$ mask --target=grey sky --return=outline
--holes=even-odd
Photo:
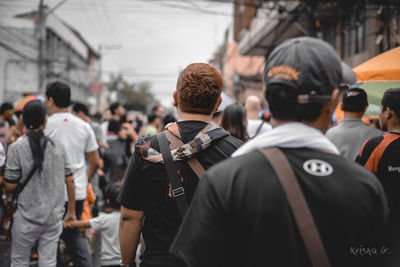
[[[68,0],[56,11],[57,15],[79,31],[96,50],[101,45],[105,47],[112,45],[118,45],[121,49],[102,49],[104,77],[108,79],[108,73],[121,71],[127,79],[133,82],[147,81],[151,82],[153,92],[163,105],[170,105],[172,101],[172,95],[179,71],[192,62],[207,62],[223,41],[225,29],[232,23],[232,4],[198,0],[184,1],[146,0],[148,1],[131,0]],[[30,11],[36,8],[40,0],[0,0],[0,23],[5,22],[12,24],[18,23],[15,19],[11,19],[13,14]],[[45,4],[51,7],[57,4],[61,0],[44,0]],[[182,6],[183,8],[174,8],[174,6]]]

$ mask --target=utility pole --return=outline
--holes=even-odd
[[[39,93],[43,93],[43,86],[45,78],[45,71],[44,48],[44,37],[45,19],[44,8],[43,0],[40,0],[38,12],[37,26],[38,44],[38,89]]]
[[[45,6],[42,0],[40,0],[38,10],[38,17],[36,23],[36,32],[38,39],[38,89],[39,93],[44,93],[44,84],[46,77],[47,66],[46,68],[47,61],[44,50],[45,44],[45,40],[46,18],[48,16],[52,13],[63,4],[68,0],[62,0],[56,5],[48,11],[46,13]]]

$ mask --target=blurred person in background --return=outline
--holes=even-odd
[[[108,122],[108,125],[109,125],[112,121],[114,125],[115,123],[113,122],[116,122],[120,124],[121,125],[126,119],[126,111],[124,107],[119,102],[115,102],[110,105],[109,109],[111,113],[111,117]],[[107,133],[107,144],[109,140],[114,140],[118,138],[117,133],[110,130],[110,127],[108,126]]]
[[[381,135],[382,135],[382,131],[365,125],[361,119],[368,107],[367,94],[362,88],[352,88],[345,92],[342,98],[340,107],[344,112],[344,119],[341,120],[337,126],[331,128],[327,131],[326,136],[338,149],[341,155],[346,158],[353,161],[356,159],[357,155],[360,150],[362,145],[367,139]]]
[[[148,122],[143,128],[142,136],[151,136],[155,135],[159,132],[159,128],[161,123],[161,117],[158,115],[154,114],[150,114],[148,117]]]
[[[235,104],[231,104],[226,107],[223,113],[221,127],[228,131],[231,135],[245,142],[249,139],[247,137],[247,133],[246,129],[247,125],[246,111],[244,107],[240,104],[238,103],[233,103]]]
[[[129,159],[131,155],[132,146],[133,142],[137,140],[137,135],[133,127],[130,123],[124,123],[121,125],[115,121],[110,121],[109,126],[110,130],[117,133],[118,138],[114,140],[109,140],[108,146],[103,155],[104,165],[103,170],[105,174],[107,185],[110,185],[117,182],[121,182],[128,164]]]
[[[247,114],[247,127],[246,129],[248,138],[251,139],[255,138],[258,135],[268,131],[272,129],[271,125],[264,120],[259,118],[259,113],[261,110],[261,102],[259,98],[256,96],[252,95],[247,98],[245,103],[245,107]]]
[[[89,123],[95,135],[97,142],[100,147],[102,146],[103,135],[101,127],[98,121],[92,120],[91,115],[90,117],[89,111],[86,105],[82,103],[78,102],[75,102],[72,108],[73,113],[77,116],[84,120],[85,122]]]
[[[94,176],[99,166],[99,159],[98,146],[94,132],[88,123],[74,115],[70,113],[68,108],[70,104],[71,94],[70,87],[66,84],[59,81],[47,84],[45,95],[45,103],[48,109],[50,115],[46,127],[44,131],[49,137],[62,143],[72,162],[72,169],[74,174],[75,192],[76,217],[80,219],[82,214],[84,201],[87,196],[88,181]],[[90,259],[84,237],[81,232],[75,229],[65,229],[61,237],[66,244],[67,250],[75,266],[83,266],[81,267],[91,266]],[[89,163],[86,167],[86,159]],[[67,202],[71,201],[66,199]]]
[[[73,228],[90,228],[100,234],[101,238],[101,266],[115,267],[120,266],[121,254],[119,241],[118,228],[120,217],[121,206],[117,199],[121,185],[118,183],[112,184],[107,188],[107,192],[105,196],[107,202],[108,208],[107,212],[100,213],[98,217],[86,221],[82,220],[78,221],[71,221],[67,223],[67,226]]]
[[[10,191],[19,190],[18,207],[15,213],[12,231],[12,243],[11,266],[28,266],[33,246],[38,240],[39,266],[56,266],[56,261],[58,242],[63,229],[62,222],[64,211],[64,187],[67,183],[67,193],[70,200],[67,206],[64,223],[76,219],[75,210],[75,195],[73,171],[73,166],[62,144],[55,139],[51,139],[44,134],[43,130],[47,122],[46,108],[40,100],[34,100],[27,103],[23,110],[23,120],[28,130],[27,134],[10,146],[8,151],[5,175],[6,188]],[[21,192],[18,188],[28,176],[32,176]]]
[[[173,123],[177,121],[174,115],[170,113],[166,115],[163,119],[161,131],[164,131],[165,130],[165,126],[169,124],[169,123]]]
[[[9,134],[13,127],[15,127],[15,123],[12,117],[14,112],[14,107],[12,104],[5,102],[7,103],[3,103],[0,107],[0,143],[4,146],[2,147],[7,147],[7,142]]]
[[[163,106],[161,105],[157,105],[152,108],[152,112],[150,113],[158,115],[161,118],[163,118],[165,114],[164,115],[165,110]]]

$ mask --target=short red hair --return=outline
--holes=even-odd
[[[177,96],[180,109],[184,112],[190,113],[211,115],[221,94],[223,86],[223,79],[220,73],[215,68],[208,64],[202,63],[193,63],[186,67],[180,74],[177,83]]]

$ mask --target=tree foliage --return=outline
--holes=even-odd
[[[116,76],[111,75],[110,82],[108,83],[108,87],[110,91],[116,91],[118,95],[118,101],[128,110],[143,111],[145,114],[148,108],[157,104],[157,102],[154,96],[150,91],[150,85],[148,82],[144,82],[136,84],[130,82],[124,79],[124,77],[120,74]]]

